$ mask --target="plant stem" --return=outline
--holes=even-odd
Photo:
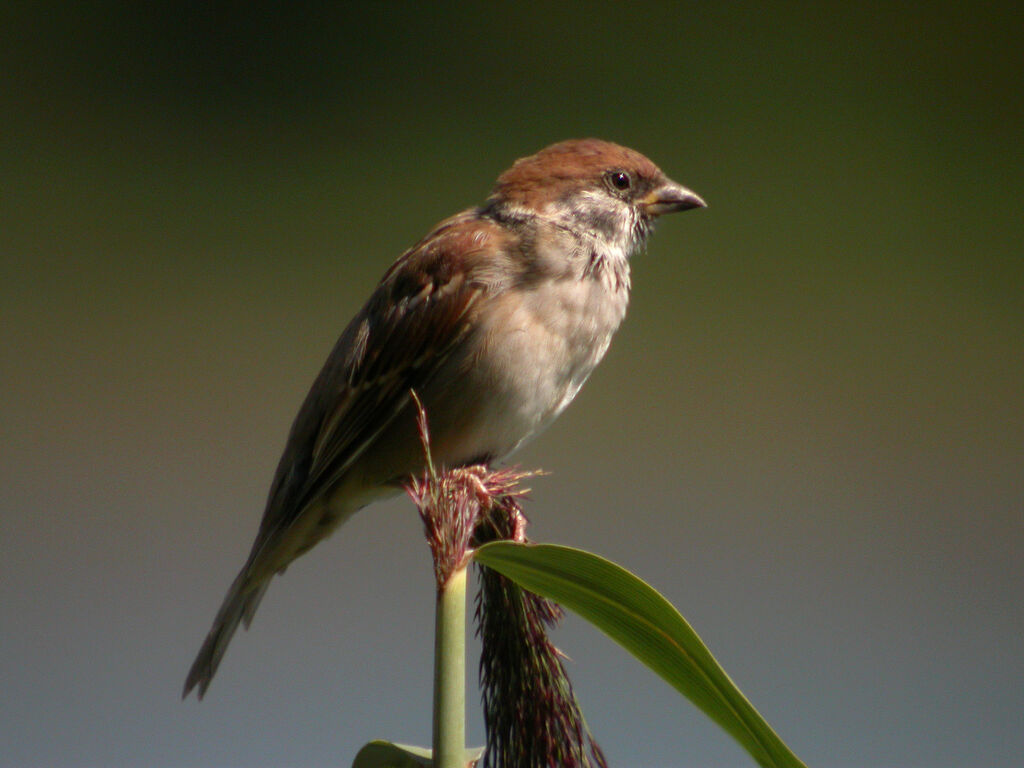
[[[467,568],[463,566],[453,571],[444,585],[438,590],[436,610],[434,672],[433,731],[433,768],[464,768],[465,740],[465,662],[466,592]]]

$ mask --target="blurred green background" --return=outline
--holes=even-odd
[[[634,304],[608,358],[560,422],[515,459],[554,473],[534,483],[532,536],[595,550],[637,571],[679,606],[747,695],[807,764],[818,766],[1015,766],[1024,750],[1024,564],[1024,294],[1022,22],[1014,4],[542,3],[264,7],[245,3],[4,4],[0,14],[0,764],[7,766],[343,766],[369,738],[430,741],[431,569],[412,506],[400,499],[365,511],[274,583],[251,632],[238,635],[205,701],[178,701],[184,674],[252,540],[289,423],[334,339],[393,258],[441,218],[483,199],[495,177],[516,158],[565,137],[596,135],[635,147],[708,200],[710,208],[664,221],[634,268]],[[748,757],[676,694],[588,627],[570,619],[558,635],[590,724],[614,765],[749,765]]]

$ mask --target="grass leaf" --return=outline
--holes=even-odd
[[[627,570],[599,556],[577,549],[554,545],[535,545],[496,541],[474,551],[476,561],[508,577],[527,590],[554,600],[591,622],[694,703],[747,750],[758,764],[768,767],[805,768],[738,689],[680,613],[654,589]]]
[[[357,754],[352,764],[352,768],[432,768],[432,754],[430,749],[426,748],[392,743],[384,740],[375,740],[364,745]],[[467,749],[464,757],[466,766],[473,764],[481,757],[483,752],[483,748]]]

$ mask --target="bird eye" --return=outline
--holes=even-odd
[[[606,175],[607,182],[615,189],[621,191],[628,190],[632,185],[632,180],[629,174],[623,171],[609,171]]]

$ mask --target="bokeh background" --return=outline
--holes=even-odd
[[[360,9],[238,3],[4,4],[0,18],[0,766],[341,766],[371,737],[428,744],[433,600],[429,561],[411,505],[401,499],[367,510],[274,583],[251,631],[237,636],[205,701],[179,701],[184,675],[255,533],[267,487],[293,415],[334,339],[392,259],[442,217],[481,200],[510,161],[559,139],[592,134],[634,146],[709,200],[710,208],[662,222],[647,254],[635,260],[632,311],[604,363],[567,414],[516,460],[553,473],[534,483],[532,536],[595,550],[639,572],[679,606],[746,694],[809,766],[1015,766],[1024,750],[1024,342],[1022,21],[1013,4],[544,3],[507,5],[366,4]],[[749,758],[685,701],[589,627],[571,618],[557,634],[590,724],[615,765],[749,766]],[[472,707],[472,742],[483,739],[479,716]]]

